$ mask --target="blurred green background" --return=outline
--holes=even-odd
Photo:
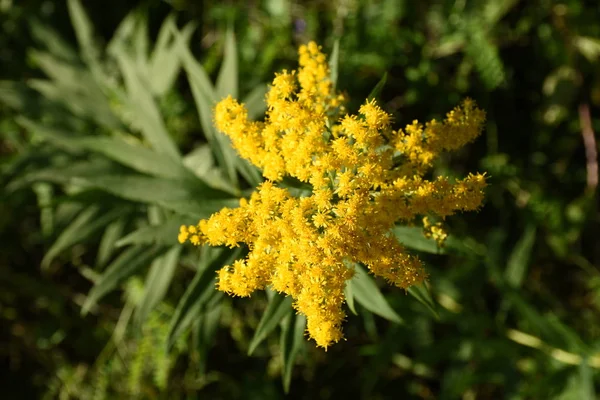
[[[307,399],[358,398],[473,399],[594,399],[600,387],[600,232],[597,194],[598,172],[596,132],[600,130],[600,4],[592,0],[443,0],[227,1],[118,1],[0,0],[0,354],[3,366],[3,396],[10,399],[167,398],[274,399],[284,397]],[[248,190],[256,179],[255,172],[226,150],[210,122],[210,104],[224,93],[239,93],[259,118],[265,86],[277,70],[295,68],[298,45],[315,39],[329,55],[339,41],[337,87],[351,96],[350,111],[354,112],[386,72],[388,77],[379,97],[400,128],[416,119],[440,118],[468,95],[489,115],[484,133],[476,142],[438,162],[434,173],[462,177],[470,171],[488,171],[487,202],[480,212],[449,218],[451,238],[443,252],[410,229],[400,230],[408,245],[424,258],[430,275],[430,292],[408,294],[377,281],[376,294],[383,293],[391,308],[387,314],[359,301],[344,327],[346,339],[325,352],[295,335],[294,316],[275,318],[271,333],[258,342],[254,332],[265,331],[263,312],[284,306],[262,292],[242,300],[217,295],[204,280],[230,254],[180,247],[176,242],[177,228],[219,208],[225,193]],[[201,206],[189,205],[197,199],[209,199]]]

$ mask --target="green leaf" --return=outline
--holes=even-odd
[[[375,99],[379,96],[387,80],[387,73],[386,71],[381,79],[372,90],[367,98],[368,101]]]
[[[40,110],[45,110],[49,112],[59,112],[57,104],[43,97],[36,91],[23,82],[11,81],[2,80],[4,81],[0,81],[0,101],[4,104],[18,111],[23,115],[39,117]]]
[[[205,218],[224,207],[235,207],[239,205],[239,199],[233,199],[226,193],[209,187],[203,184],[189,185],[185,183],[168,179],[148,177],[140,175],[95,175],[93,173],[88,176],[79,176],[71,177],[71,181],[80,185],[97,188],[124,199],[147,204],[156,204],[179,213],[200,219]],[[56,170],[46,170],[44,174],[38,173],[29,179],[52,180],[56,179],[69,181],[68,171]],[[64,174],[65,176],[56,177],[55,174]]]
[[[121,129],[123,125],[113,112],[109,102],[103,91],[102,87],[98,84],[90,71],[78,65],[60,60],[50,53],[31,50],[31,55],[36,63],[52,80],[40,79],[28,79],[28,86],[36,90],[49,100],[62,105],[76,115],[82,118],[92,120],[109,129]]]
[[[108,225],[104,232],[101,240],[96,258],[96,266],[101,267],[105,265],[115,252],[118,246],[118,241],[122,234],[125,224],[125,218],[119,218]]]
[[[76,63],[80,61],[77,54],[69,43],[64,40],[51,26],[47,25],[32,17],[29,21],[30,31],[32,36],[36,41],[44,44],[48,52],[65,61]]]
[[[215,188],[224,190],[233,195],[239,195],[239,190],[232,186],[225,177],[222,170],[215,166],[211,148],[208,144],[203,144],[198,146],[185,156],[183,162],[187,169],[206,182],[210,182],[211,186]]]
[[[233,148],[231,142],[227,136],[217,131],[213,125],[213,108],[215,101],[231,93],[233,97],[237,97],[237,66],[235,40],[232,33],[229,33],[226,39],[225,59],[217,81],[217,93],[212,87],[206,73],[202,67],[191,55],[188,50],[180,46],[180,52],[192,91],[204,133],[213,151],[217,162],[224,170],[228,179],[232,186],[239,187],[237,171],[252,185],[256,185],[262,181],[261,175],[254,166],[239,157]]]
[[[434,315],[436,319],[439,319],[439,314],[437,310],[437,303],[434,299],[429,286],[427,283],[422,283],[420,284],[411,286],[407,289],[408,293],[416,299],[421,303]]]
[[[162,25],[157,42],[149,62],[149,75],[152,86],[153,92],[158,95],[163,95],[172,87],[180,71],[181,65],[181,60],[178,54],[178,46],[189,46],[189,42],[195,29],[194,25],[190,23],[183,28],[180,34],[173,39],[173,31],[177,29],[175,22],[174,16],[170,15]]]
[[[437,254],[445,254],[445,248],[440,248],[435,240],[426,238],[423,234],[422,228],[418,227],[399,226],[395,226],[392,231],[400,243],[401,243],[407,247],[412,249],[428,253]]]
[[[352,290],[352,286],[348,283],[347,283],[344,289],[344,293],[347,305],[350,310],[354,315],[358,315],[358,314],[355,307],[354,298],[354,294]]]
[[[178,54],[182,62],[192,89],[196,89],[198,93],[204,96],[211,102],[216,100],[215,90],[209,76],[203,67],[193,56],[188,47],[184,45],[184,40],[181,39],[182,33],[176,33],[175,36],[179,38],[177,45]]]
[[[136,309],[134,320],[136,325],[140,330],[142,325],[155,307],[161,302],[165,295],[170,284],[177,266],[182,248],[181,244],[174,246],[163,255],[153,261],[148,274],[144,287],[144,291],[141,302]]]
[[[59,236],[46,253],[41,263],[42,268],[47,268],[55,257],[68,248],[87,239],[98,232],[112,221],[130,211],[129,207],[118,207],[100,215],[100,208],[97,206],[90,206],[79,214],[71,224],[63,230]]]
[[[216,296],[220,297],[222,293],[217,291],[215,287],[216,280],[215,271],[226,265],[229,265],[240,256],[240,249],[230,251],[219,248],[204,247],[200,264],[196,275],[188,287],[178,304],[169,325],[169,332],[167,342],[167,348],[171,349],[178,337],[184,333],[189,328],[196,318],[201,312],[206,311],[206,305]]]
[[[238,98],[238,72],[237,49],[235,37],[234,33],[230,29],[226,34],[223,61],[216,83],[216,87],[217,101],[230,95],[234,98]]]
[[[516,244],[509,258],[504,275],[507,283],[512,287],[520,287],[525,277],[529,262],[536,235],[536,230],[535,225],[531,224],[525,228],[522,236]]]
[[[263,314],[258,326],[250,343],[248,351],[248,355],[251,355],[257,347],[277,326],[284,317],[289,314],[292,309],[292,301],[291,297],[275,293],[270,299],[267,308]]]
[[[139,23],[140,16],[139,11],[135,10],[128,13],[122,20],[114,32],[112,37],[106,47],[106,53],[112,55],[116,54],[120,49],[125,47],[130,42],[135,30],[136,25]]]
[[[162,253],[163,249],[158,247],[152,248],[137,246],[126,250],[115,260],[111,263],[96,282],[94,286],[90,291],[82,307],[82,315],[87,314],[92,307],[105,295],[116,288],[125,280],[137,272],[138,270],[147,266],[157,257]]]
[[[333,48],[330,55],[329,61],[330,75],[330,79],[333,85],[334,90],[336,87],[338,78],[339,58],[339,44],[340,40],[339,39],[335,39]]]
[[[98,58],[98,49],[94,40],[93,27],[79,0],[68,0],[68,7],[71,20],[84,60],[92,65]]]
[[[352,286],[351,290],[354,295],[355,300],[368,310],[395,323],[403,323],[402,319],[391,307],[381,292],[375,281],[365,270],[362,266],[355,264],[355,275],[347,284]]]
[[[32,133],[39,136],[45,140],[50,142],[59,147],[71,153],[78,155],[83,153],[82,145],[73,137],[75,135],[69,135],[64,132],[44,125],[38,124],[26,118],[21,117],[17,117],[16,120],[18,124]]]
[[[179,150],[173,139],[167,130],[159,109],[151,91],[149,83],[144,81],[134,63],[129,56],[123,49],[119,49],[116,53],[117,60],[125,81],[127,87],[128,97],[126,101],[128,107],[134,114],[135,121],[141,128],[141,132],[145,138],[157,152],[162,153],[175,160],[179,160],[181,157]]]
[[[213,124],[212,110],[214,99],[214,92],[206,74],[201,65],[196,62],[186,49],[183,57],[184,65],[188,78],[204,134],[208,142],[211,147],[218,165],[223,168],[230,184],[235,187],[239,186],[235,168],[235,156],[227,137],[217,131]]]
[[[290,386],[293,367],[297,356],[304,344],[304,335],[306,323],[306,317],[300,314],[295,314],[292,310],[284,321],[280,339],[283,364],[282,378],[285,394],[289,393]]]
[[[181,225],[190,224],[190,217],[178,215],[174,215],[159,225],[150,225],[144,226],[134,231],[123,237],[116,242],[117,247],[134,244],[150,244],[165,245],[167,246],[175,244],[177,240],[177,236]]]
[[[179,179],[181,180],[188,179],[193,176],[184,166],[180,160],[176,160],[166,155],[143,146],[133,144],[117,138],[101,137],[89,137],[79,139],[74,142],[91,151],[99,153],[123,165],[140,172],[159,177]]]

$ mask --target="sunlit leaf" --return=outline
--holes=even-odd
[[[439,246],[436,241],[425,237],[423,233],[423,229],[419,227],[395,226],[392,231],[400,243],[411,249],[434,254],[441,254],[445,253],[445,249]]]
[[[381,292],[375,281],[365,270],[362,266],[355,264],[355,276],[346,284],[351,285],[351,290],[356,301],[368,310],[393,322],[399,323],[403,322],[402,318],[393,310]]]

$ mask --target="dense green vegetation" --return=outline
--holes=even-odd
[[[0,335],[0,355],[8,367],[3,389],[8,398],[235,398],[254,399],[289,398],[592,399],[600,388],[600,232],[597,192],[598,172],[596,132],[600,130],[600,8],[595,1],[508,0],[452,1],[373,0],[217,2],[173,1],[106,2],[0,1]],[[405,292],[374,280],[365,281],[344,327],[346,339],[324,352],[303,338],[302,318],[294,316],[288,301],[273,293],[259,293],[248,299],[231,298],[213,290],[213,271],[241,253],[216,248],[200,250],[176,243],[178,226],[207,216],[249,190],[260,178],[254,169],[237,157],[211,122],[211,106],[224,95],[233,94],[245,101],[256,119],[264,113],[263,96],[275,71],[296,68],[298,44],[315,39],[329,55],[337,48],[337,87],[350,94],[352,113],[386,75],[378,97],[399,128],[415,120],[438,119],[469,95],[488,113],[485,134],[458,153],[449,154],[436,165],[435,174],[463,176],[470,171],[487,171],[490,177],[486,203],[481,211],[448,218],[451,237],[443,250],[422,236],[419,229],[399,226],[397,235],[426,261],[430,285]]]

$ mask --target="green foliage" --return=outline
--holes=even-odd
[[[297,398],[396,398],[594,398],[599,389],[600,279],[597,245],[598,215],[592,139],[583,132],[588,109],[592,134],[600,129],[596,111],[600,103],[600,34],[598,10],[579,0],[557,2],[481,1],[345,1],[305,3],[267,0],[251,3],[148,2],[146,6],[109,2],[100,10],[90,2],[2,2],[0,109],[0,266],[0,329],[11,363],[7,394],[19,393],[28,398],[130,398],[279,398],[286,392]],[[401,292],[373,279],[359,266],[346,291],[349,309],[345,331],[347,340],[323,352],[304,340],[305,319],[293,312],[289,300],[272,293],[238,301],[214,290],[215,270],[244,253],[223,248],[190,249],[176,244],[178,226],[205,217],[224,206],[236,207],[238,198],[261,180],[260,173],[232,150],[227,138],[212,127],[212,105],[225,95],[241,96],[254,119],[262,118],[267,82],[275,71],[293,66],[297,44],[313,38],[325,46],[336,86],[358,100],[376,96],[395,117],[398,128],[414,118],[440,117],[468,94],[489,114],[485,136],[464,152],[446,158],[436,166],[436,174],[478,169],[488,171],[491,177],[487,203],[478,215],[448,219],[452,235],[442,248],[413,227],[396,227],[393,234],[428,263],[429,283]],[[294,193],[303,193],[297,182],[286,182]]]

